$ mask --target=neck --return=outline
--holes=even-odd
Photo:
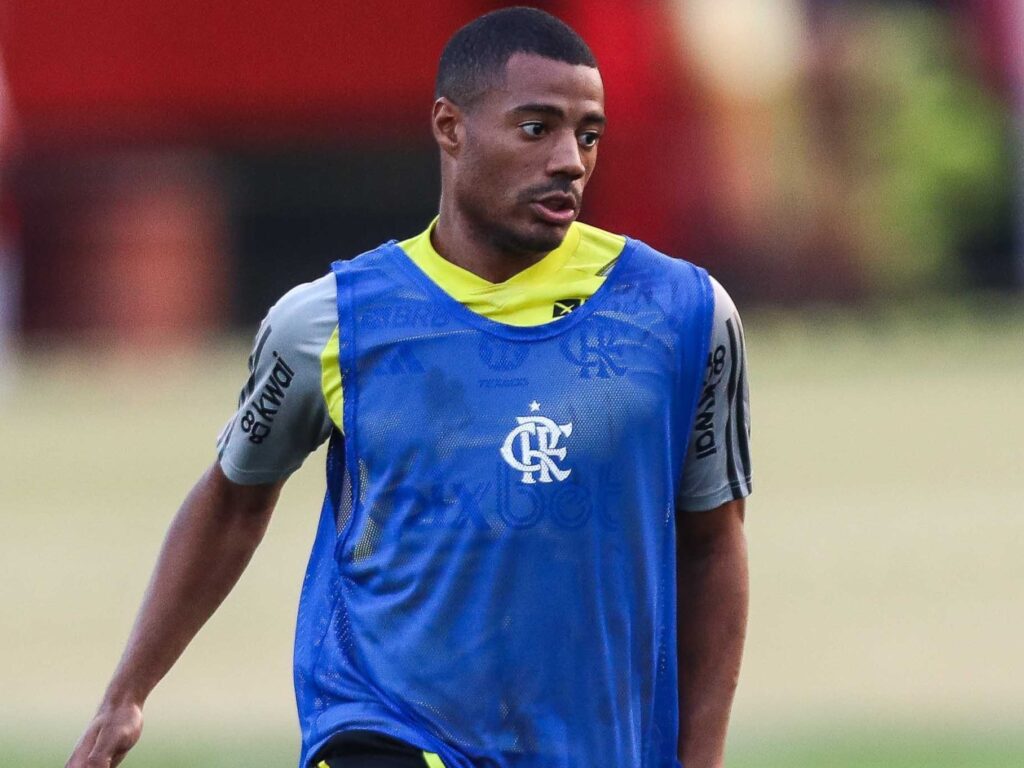
[[[432,234],[432,243],[438,254],[448,261],[492,283],[503,282],[543,259],[548,252],[518,252],[504,249],[486,237],[457,207],[449,196],[442,192],[439,218]]]

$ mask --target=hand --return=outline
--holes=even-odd
[[[136,704],[123,704],[115,706],[103,705],[95,716],[76,746],[74,751],[66,764],[65,768],[113,768],[121,763],[127,753],[138,741],[141,735],[143,723],[142,707]]]

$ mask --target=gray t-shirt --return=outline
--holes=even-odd
[[[322,357],[337,328],[335,277],[331,274],[292,289],[271,308],[259,329],[249,361],[249,377],[240,395],[238,409],[221,434],[218,443],[220,465],[228,479],[239,484],[273,483],[293,473],[337,428],[331,418],[324,387]],[[705,383],[698,405],[678,499],[679,510],[704,511],[751,494],[749,397],[742,326],[735,305],[724,289],[714,279],[715,310]]]

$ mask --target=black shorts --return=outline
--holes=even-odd
[[[369,731],[350,731],[335,736],[319,751],[311,762],[311,768],[428,768],[429,764],[426,759],[423,751],[393,738]]]

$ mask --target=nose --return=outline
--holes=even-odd
[[[548,173],[553,176],[560,175],[567,176],[572,179],[582,178],[585,174],[586,168],[578,139],[574,132],[568,131],[559,136],[559,140],[553,144],[553,148],[548,165]]]

